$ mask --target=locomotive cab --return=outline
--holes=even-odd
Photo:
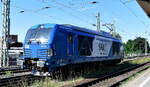
[[[19,60],[20,63],[18,64],[23,65],[24,68],[29,68],[33,70],[39,69],[37,70],[40,71],[47,71],[46,67],[47,59],[51,58],[51,57],[53,54],[52,45],[51,47],[52,43],[53,37],[52,31],[53,33],[53,25],[45,24],[40,25],[31,27],[31,29],[29,29],[26,35],[24,42],[24,56],[22,60]]]

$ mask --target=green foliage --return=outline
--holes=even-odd
[[[141,53],[144,53],[145,51],[145,38],[144,38],[139,37],[134,40],[135,41],[134,48],[135,51],[141,51]],[[147,47],[149,50],[149,43],[147,41]]]
[[[11,76],[13,74],[11,73],[13,72],[9,71],[4,72],[7,73],[4,75],[8,76]]]
[[[126,54],[129,54],[134,52],[133,47],[134,49],[134,41],[132,40],[128,40],[126,44],[124,44],[124,49]]]
[[[135,38],[137,39],[132,40],[128,40],[126,44],[124,44],[124,49],[126,54],[140,54],[145,52],[145,38],[139,37]],[[147,47],[149,52],[149,47],[150,49],[149,44],[147,41]]]
[[[76,83],[81,81],[85,79],[81,77],[69,79],[66,81],[60,81],[52,79],[53,78],[46,77],[45,80],[40,81],[36,81],[32,86],[33,87],[61,87],[66,85],[70,85],[67,87],[71,87],[75,86]]]

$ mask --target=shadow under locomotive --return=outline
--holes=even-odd
[[[55,72],[51,73],[51,78],[56,80],[65,81],[63,80],[73,79],[81,77],[86,79],[93,78],[99,78],[110,74],[115,73],[119,71],[133,66],[137,66],[139,64],[134,64],[127,62],[120,63],[116,64],[112,63],[112,61],[108,62],[108,61],[103,62],[105,61],[101,62],[87,63],[86,63],[75,65],[70,65],[62,67],[56,70]],[[114,77],[118,75],[119,74],[115,74]]]

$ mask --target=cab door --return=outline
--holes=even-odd
[[[67,47],[66,40],[65,36],[66,37],[65,33],[60,32],[58,33],[57,34],[54,41],[55,43],[54,47],[55,55],[61,57],[65,57],[66,55],[66,49]]]

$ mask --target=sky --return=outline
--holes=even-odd
[[[139,36],[148,38],[148,39],[150,43],[150,31],[149,33],[150,27],[150,20],[142,9],[135,0],[11,0],[11,10],[10,15],[11,23],[11,27],[10,33],[13,34],[17,34],[19,39],[19,41],[23,42],[26,33],[29,28],[37,24],[49,23],[64,24],[70,24],[75,25],[81,27],[90,28],[88,29],[96,30],[95,26],[92,25],[96,23],[96,16],[98,12],[100,12],[100,16],[101,24],[102,25],[106,23],[114,23],[116,32],[118,32],[122,37],[123,42],[125,42],[130,39],[134,39]],[[2,3],[0,2],[0,31],[0,35],[1,37],[2,25]],[[109,32],[109,31],[105,26],[101,26],[101,30]],[[93,2],[97,2],[95,4],[91,3]]]

